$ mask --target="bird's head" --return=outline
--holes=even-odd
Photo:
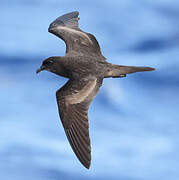
[[[55,59],[56,58],[50,57],[46,59],[45,59],[42,64],[40,68],[38,69],[37,69],[36,73],[38,73],[44,70],[45,70],[55,73],[56,72]]]

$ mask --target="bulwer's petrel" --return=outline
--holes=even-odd
[[[58,56],[50,57],[44,60],[41,66],[37,71],[38,74],[41,70],[46,70],[69,79],[67,83],[61,88],[56,92],[56,97],[58,105],[59,114],[67,137],[70,144],[74,152],[79,160],[86,168],[90,169],[91,157],[91,150],[89,134],[88,113],[88,109],[90,104],[98,92],[102,84],[104,78],[110,78],[108,77],[118,78],[125,77],[127,74],[144,71],[151,71],[155,68],[147,67],[125,66],[119,65],[115,65],[107,62],[105,57],[102,55],[99,44],[95,37],[91,34],[83,31],[78,27],[78,19],[79,12],[75,11],[64,15],[59,17],[55,21],[50,24],[48,31],[53,34],[65,41],[66,47],[66,52],[65,56],[61,57]]]

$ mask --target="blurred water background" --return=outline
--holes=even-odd
[[[89,180],[97,180],[101,179],[122,180],[178,180],[179,176],[179,133],[178,129],[179,123],[179,80],[178,76],[179,68],[179,0],[139,0],[135,1],[127,0],[96,1],[70,0],[13,0],[1,0],[0,5],[0,98],[1,105],[0,112],[0,180],[52,180],[69,179],[78,180],[82,179]],[[43,59],[53,55],[64,55],[65,49],[65,43],[47,31],[48,26],[54,19],[63,14],[77,9],[80,13],[80,26],[83,30],[95,34],[101,46],[102,52],[109,62],[124,65],[144,65],[157,68],[155,72],[136,73],[121,79],[106,79],[98,95],[89,110],[90,132],[92,147],[92,160],[91,169],[87,170],[78,162],[67,141],[58,114],[55,93],[67,80],[47,72],[43,72],[38,75],[34,72],[40,65]]]

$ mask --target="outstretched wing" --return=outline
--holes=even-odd
[[[78,26],[78,22],[79,18],[78,19],[79,12],[75,11],[76,12],[72,12],[59,17],[54,21],[50,24],[49,29],[48,29],[50,33],[52,33],[64,40],[66,44],[66,53],[69,54],[75,54],[79,56],[86,55],[98,55],[102,57],[103,57],[101,53],[100,47],[97,40],[96,39],[93,35],[85,32],[81,30]]]
[[[99,90],[99,89],[102,84],[102,79],[93,78],[89,77],[91,78],[82,79],[78,81],[76,80],[70,80],[60,89],[56,92],[57,101],[58,105],[59,113],[65,132],[69,142],[74,152],[79,160],[85,167],[89,169],[91,160],[91,151],[89,134],[88,113],[88,109],[91,102],[96,95]]]

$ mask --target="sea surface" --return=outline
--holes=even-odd
[[[135,1],[127,0],[96,1],[92,0],[42,0],[1,0],[0,5],[0,134],[0,180],[100,180],[179,180],[179,71],[179,0],[139,0]],[[90,134],[92,147],[92,161],[90,170],[86,170],[79,162],[70,148],[58,115],[55,92],[68,80],[45,71],[37,75],[35,71],[41,64],[42,60],[50,56],[58,55],[63,56],[65,52],[65,43],[47,31],[49,24],[60,15],[76,10],[80,12],[80,28],[95,35],[100,43],[103,54],[109,62],[123,65],[150,66],[156,68],[157,71],[132,74],[120,79],[105,79],[102,87],[89,109]]]

